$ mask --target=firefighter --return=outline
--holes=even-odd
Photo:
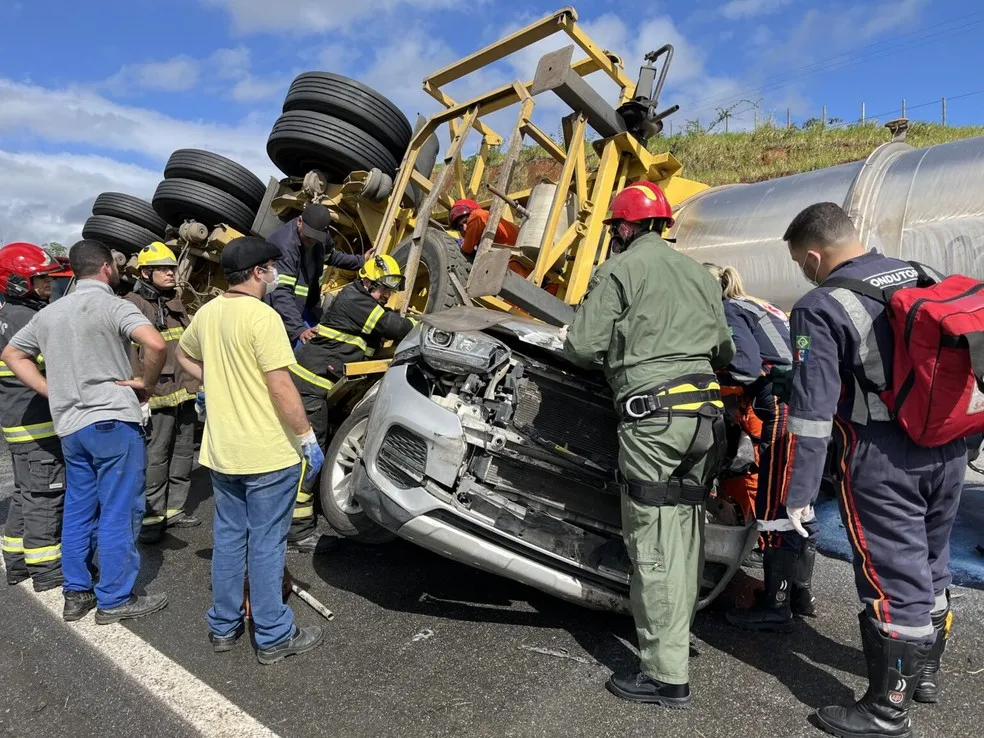
[[[357,279],[344,287],[329,306],[316,329],[316,336],[295,350],[296,364],[290,367],[310,422],[320,445],[324,448],[327,443],[328,419],[327,393],[344,374],[344,364],[370,359],[384,340],[401,340],[415,325],[414,319],[401,317],[398,312],[384,307],[393,293],[403,288],[404,279],[398,264],[391,255],[370,257],[360,268]],[[289,550],[296,552],[320,552],[313,498],[314,478],[299,489],[288,541]]]
[[[188,528],[198,526],[201,521],[186,512],[193,460],[195,424],[197,417],[194,406],[200,383],[184,371],[176,359],[176,346],[190,320],[187,311],[176,289],[177,260],[171,249],[161,242],[153,242],[140,251],[137,258],[139,277],[130,293],[124,298],[135,305],[155,326],[167,344],[166,360],[149,402],[152,417],[147,452],[148,457],[146,477],[146,510],[139,536],[140,543],[151,544],[162,541],[165,527]],[[143,376],[143,347],[131,345],[131,361],[135,377]]]
[[[743,399],[762,423],[758,446],[758,481],[755,499],[755,510],[757,526],[765,540],[763,561],[765,592],[756,605],[746,610],[729,612],[726,617],[731,624],[745,629],[771,631],[788,629],[794,614],[812,616],[815,610],[811,586],[816,549],[816,525],[810,538],[804,539],[795,531],[781,503],[782,488],[787,460],[784,456],[788,408],[773,392],[773,376],[777,373],[787,374],[793,364],[788,319],[785,313],[770,303],[748,296],[740,275],[735,268],[704,264],[721,286],[724,311],[736,349],[735,357],[721,375],[723,384],[740,387]]]
[[[848,707],[822,707],[815,715],[823,729],[838,736],[910,736],[909,701],[936,702],[939,696],[937,676],[951,621],[949,602],[949,537],[958,506],[966,465],[966,442],[962,439],[934,449],[918,446],[892,418],[878,394],[891,382],[893,353],[892,329],[882,304],[826,281],[841,278],[906,286],[916,283],[917,273],[908,263],[865,250],[848,215],[834,203],[817,203],[795,216],[784,236],[792,258],[815,288],[798,301],[791,314],[794,370],[789,411],[789,443],[785,502],[788,518],[804,536],[803,522],[811,519],[831,437],[842,516],[854,551],[855,580],[864,608],[858,618],[870,685],[861,700]]]
[[[639,642],[641,666],[636,673],[613,675],[605,686],[620,698],[684,709],[691,704],[688,661],[690,624],[698,598],[703,549],[704,508],[724,434],[720,388],[714,372],[727,366],[735,351],[722,308],[720,288],[702,265],[668,246],[659,234],[674,222],[669,204],[658,185],[643,181],[627,187],[613,199],[610,219],[612,256],[596,270],[587,295],[568,330],[564,351],[574,363],[588,368],[601,361],[622,420],[618,428],[623,538],[633,567],[630,600]]]
[[[355,271],[362,266],[364,257],[336,251],[329,231],[332,223],[332,216],[324,205],[312,203],[306,206],[301,215],[278,228],[266,240],[280,248],[281,255],[277,262],[277,287],[272,294],[265,296],[264,300],[273,307],[283,320],[292,345],[310,340],[315,334],[315,329],[307,327],[317,325],[320,316],[321,282],[325,266]]]
[[[61,587],[63,581],[61,562],[61,535],[65,488],[65,468],[60,443],[55,432],[47,400],[23,384],[4,363],[0,361],[0,423],[12,460],[14,487],[3,535],[2,550],[8,584],[14,585],[32,577],[35,592]],[[63,268],[46,251],[35,245],[21,242],[7,244],[0,251],[0,352],[10,340],[51,298],[51,274]],[[38,368],[44,371],[43,356],[37,356]]]

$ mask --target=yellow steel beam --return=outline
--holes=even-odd
[[[370,374],[382,373],[386,371],[392,362],[392,359],[383,359],[381,360],[376,360],[348,363],[344,365],[344,373],[346,377],[358,376],[362,376]]]
[[[531,122],[526,122],[524,133],[527,135],[557,161],[563,163],[567,157],[567,152],[552,139],[547,133]]]
[[[479,152],[476,158],[467,190],[468,198],[477,199],[479,189],[481,185],[485,172],[491,148],[487,138],[483,137]]]
[[[588,35],[576,24],[576,18],[564,18],[562,22],[564,29],[567,33],[597,66],[599,70],[604,71],[621,89],[621,96],[620,103],[624,103],[631,98],[634,93],[635,82],[625,74],[620,61],[613,60],[610,55],[596,45]]]
[[[419,187],[425,194],[429,194],[432,190],[434,186],[433,182],[417,170],[413,169],[411,176],[411,182]],[[439,193],[438,198],[438,203],[449,210],[453,202],[452,198],[443,193]]]

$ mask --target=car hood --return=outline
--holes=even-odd
[[[493,310],[473,307],[460,306],[451,309],[421,316],[423,322],[440,330],[451,331],[477,331],[506,332],[523,342],[545,349],[564,359],[563,342],[561,335],[562,329],[530,318],[525,318]]]

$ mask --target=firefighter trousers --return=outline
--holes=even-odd
[[[657,506],[638,502],[623,492],[621,499],[623,537],[632,566],[630,605],[635,623],[640,653],[641,670],[652,678],[667,684],[689,683],[689,633],[699,594],[701,574],[703,567],[704,505],[677,505]],[[665,482],[679,466],[695,434],[698,419],[677,416],[668,424],[661,418],[620,424],[618,433],[620,446],[619,467],[627,480]],[[717,467],[715,448],[683,478],[688,484],[708,484],[711,470]]]
[[[946,591],[952,581],[949,570],[950,534],[957,512],[966,469],[966,444],[962,439],[938,448],[919,447],[895,422],[870,422],[866,427],[838,419],[834,421],[833,438],[839,500],[843,521],[853,548],[856,586],[868,616],[895,638],[931,644],[935,636],[930,614],[946,608]]]
[[[14,583],[32,577],[36,591],[59,587],[63,581],[61,563],[61,538],[65,488],[65,468],[59,438],[53,437],[48,439],[8,444],[12,459],[14,486],[4,531],[2,548],[8,583]]]
[[[318,488],[318,477],[299,486],[288,536],[288,540],[292,542],[303,540],[315,532],[317,525],[315,506],[315,492]],[[302,401],[309,421],[321,447],[325,449],[327,441],[328,419],[328,411],[326,401],[326,392],[313,387],[295,377],[295,383],[299,388]]]
[[[190,488],[190,477],[193,464],[195,424],[197,419],[193,399],[174,407],[159,408],[153,411],[147,449],[146,494],[146,511],[142,523],[143,530],[162,529],[170,519],[184,514]]]

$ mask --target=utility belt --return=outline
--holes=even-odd
[[[697,418],[697,427],[680,463],[666,482],[630,480],[618,475],[621,491],[640,503],[656,506],[699,505],[705,502],[710,492],[710,486],[690,483],[684,480],[697,463],[701,461],[715,445],[722,449],[726,444],[726,432],[719,383],[714,375],[701,374],[684,376],[628,398],[620,407],[622,422],[634,422],[658,417],[664,420],[664,427],[669,425],[674,416]]]

